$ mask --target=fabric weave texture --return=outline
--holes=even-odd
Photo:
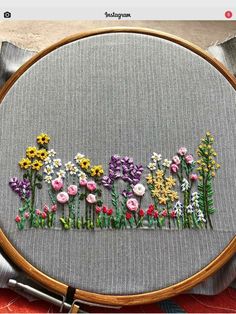
[[[3,101],[0,111],[0,141],[3,148],[0,157],[1,174],[0,187],[1,192],[0,225],[14,245],[32,264],[45,273],[70,285],[94,292],[114,294],[128,294],[152,291],[171,285],[187,278],[203,268],[224,249],[235,234],[236,226],[234,210],[235,206],[234,183],[236,179],[234,154],[236,149],[234,141],[236,135],[235,122],[235,91],[228,81],[209,63],[194,53],[169,41],[145,35],[120,33],[109,35],[99,35],[68,44],[52,52],[31,67],[14,85]],[[24,153],[24,149],[40,132],[46,132],[51,135],[62,159],[68,162],[79,150],[104,165],[114,153],[133,156],[138,161],[146,165],[152,151],[159,151],[168,158],[180,146],[185,145],[193,154],[199,139],[208,129],[215,135],[221,169],[215,185],[215,201],[217,210],[213,218],[214,230],[188,230],[180,231],[168,230],[78,231],[65,232],[57,230],[28,230],[20,232],[16,229],[14,218],[18,204],[8,186],[8,180],[15,172],[19,156]],[[45,192],[43,200],[48,197]]]

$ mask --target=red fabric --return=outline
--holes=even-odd
[[[187,313],[236,313],[236,290],[229,288],[220,294],[215,296],[189,295],[181,295],[171,298],[171,301],[179,306]],[[7,289],[0,289],[0,313],[55,313],[59,311],[58,308],[46,302],[38,301],[29,302],[28,300],[12,291]],[[93,312],[102,313],[164,313],[162,312],[157,302],[156,304],[128,307],[124,307],[120,310],[107,309],[94,307],[82,306],[82,309],[88,312],[95,313]]]
[[[218,295],[214,296],[194,295],[180,295],[175,297],[171,299],[176,303],[188,313],[236,313],[236,289],[229,288],[224,291]]]

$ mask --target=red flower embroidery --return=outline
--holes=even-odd
[[[126,219],[129,220],[132,218],[132,214],[128,212],[126,212]]]
[[[106,214],[108,210],[109,209],[105,206],[103,206],[102,210],[104,214]]]
[[[176,216],[175,210],[174,212],[173,210],[170,214],[171,219],[172,218],[175,218]]]
[[[96,205],[96,209],[95,210],[97,214],[101,212],[101,208],[97,206]]]
[[[161,214],[163,217],[167,217],[168,213],[166,209],[164,210],[163,210]]]
[[[154,204],[150,204],[148,208],[149,211],[150,209],[150,212],[154,211],[155,207],[154,208]]]
[[[158,218],[159,214],[157,210],[155,210],[153,216],[155,217],[153,218]]]
[[[111,208],[107,210],[107,215],[110,216],[111,216],[113,212],[112,208]]]
[[[145,215],[145,211],[142,209],[140,209],[139,212],[139,216],[142,217]]]

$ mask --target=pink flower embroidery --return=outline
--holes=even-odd
[[[41,215],[42,219],[46,219],[47,218],[47,214],[44,212],[43,211]]]
[[[180,158],[176,155],[172,158],[173,163],[176,163],[174,164],[179,165],[181,161],[180,162]]]
[[[186,157],[185,155],[185,160],[187,164],[192,164],[194,160],[193,156],[191,155],[187,155]]]
[[[41,211],[38,209],[36,209],[35,214],[37,215],[41,215]]]
[[[16,216],[15,220],[18,224],[21,220],[21,217],[20,216]]]
[[[179,169],[178,165],[173,163],[172,163],[170,167],[170,168],[173,173],[177,173]]]
[[[70,185],[67,190],[67,193],[71,196],[75,196],[76,195],[78,191],[78,187],[75,185]]]
[[[92,192],[92,191],[96,190],[96,186],[97,187],[95,182],[94,181],[91,181],[87,182],[87,189]]]
[[[61,192],[57,194],[57,201],[62,204],[66,204],[64,203],[68,202],[69,199],[69,195],[65,192]]]
[[[192,173],[190,176],[190,180],[194,181],[198,180],[198,175],[196,173]]]
[[[81,179],[80,178],[79,183],[81,186],[86,186],[87,184],[87,180],[85,179]]]
[[[44,205],[43,210],[46,214],[49,210],[49,207],[46,205]]]
[[[87,198],[86,199],[87,202],[91,204],[96,203],[96,196],[93,194],[88,194]]]
[[[63,182],[62,178],[57,178],[53,180],[52,181],[52,186],[54,190],[59,191],[63,186]]]
[[[187,148],[183,147],[180,147],[178,151],[178,153],[182,156],[186,155],[187,151]]]
[[[24,216],[27,220],[30,216],[30,213],[29,212],[25,212]]]
[[[128,199],[126,203],[127,208],[131,211],[137,211],[137,210],[139,206],[139,204],[137,200],[133,198],[129,199]]]
[[[52,212],[56,212],[57,210],[57,205],[55,204],[51,206],[51,210]]]

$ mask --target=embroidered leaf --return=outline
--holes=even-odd
[[[36,177],[38,180],[39,181],[41,182],[43,180],[43,176],[40,174],[38,173],[37,172]]]
[[[40,183],[36,183],[35,185],[38,189],[42,189],[42,184]]]
[[[85,193],[81,193],[79,197],[79,200],[84,200],[86,196],[86,194]]]
[[[102,200],[98,200],[97,203],[98,206],[102,206],[103,205],[103,201]]]
[[[100,189],[96,189],[95,193],[96,193],[98,197],[101,197],[102,195],[102,190]]]

